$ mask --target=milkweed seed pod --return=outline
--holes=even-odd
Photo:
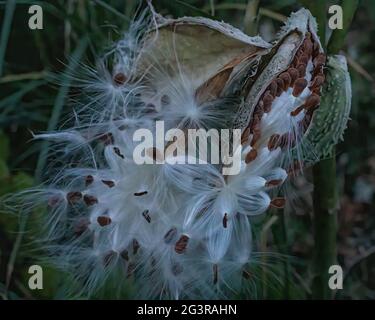
[[[235,82],[231,79],[243,69],[255,69],[261,55],[266,53],[271,46],[259,37],[250,37],[228,24],[201,17],[185,17],[177,19],[168,19],[158,15],[154,16],[156,27],[148,31],[143,40],[144,45],[137,62],[137,77],[142,79],[142,83],[150,88],[150,94],[145,97],[146,101],[151,99],[157,110],[163,113],[168,113],[172,121],[171,127],[206,127],[217,126],[221,123],[224,127],[225,120],[233,118],[234,110],[238,104],[234,101],[239,98],[223,92],[229,90],[229,83]],[[212,115],[215,119],[206,119],[205,115]]]
[[[349,117],[351,104],[351,83],[346,61],[345,57],[340,55],[329,56],[327,61],[325,75],[326,80],[323,86],[320,106],[315,112],[313,120],[303,138],[302,144],[312,147],[304,151],[303,157],[305,163],[312,164],[318,159],[323,159],[331,156],[333,148],[339,141],[343,139],[343,133],[346,128]],[[295,153],[293,158],[298,159]]]
[[[326,58],[317,35],[317,28],[315,20],[308,10],[302,9],[292,14],[279,34],[278,39],[270,52],[266,55],[262,56],[256,73],[244,86],[245,101],[235,121],[235,126],[243,129],[243,135],[242,140],[255,149],[267,147],[271,150],[281,147],[286,165],[296,160],[291,155],[291,150],[296,148],[295,154],[299,157],[298,161],[303,161],[303,149],[310,148],[301,142],[302,138],[307,130],[321,101],[322,91],[326,76],[324,70]]]
[[[46,171],[46,181],[42,186],[23,192],[27,210],[39,208],[44,203],[47,209],[45,249],[56,266],[70,274],[79,294],[93,295],[108,283],[112,291],[121,293],[132,285],[135,298],[229,298],[252,282],[250,268],[254,263],[252,251],[251,217],[264,213],[271,207],[281,208],[286,200],[270,196],[288,177],[280,159],[286,154],[282,147],[298,148],[301,138],[312,120],[311,133],[305,136],[311,144],[319,146],[320,120],[315,123],[313,116],[321,98],[321,87],[325,80],[323,69],[325,59],[317,36],[315,23],[308,11],[302,10],[292,16],[280,34],[278,42],[272,47],[258,37],[251,38],[227,24],[202,18],[166,19],[155,13],[152,8],[130,26],[129,32],[99,62],[100,69],[89,68],[90,80],[81,83],[81,89],[90,99],[75,110],[72,127],[35,136],[56,142],[50,150],[50,170]],[[143,155],[151,164],[138,164],[133,155],[140,145],[135,138],[139,129],[146,130],[154,137],[161,121],[166,130],[177,128],[183,133],[190,129],[242,129],[242,144],[232,152],[239,156],[240,172],[234,175],[224,174],[222,166],[208,162],[172,164],[166,160],[186,159],[186,154],[174,156],[174,152],[166,152],[174,145],[186,147],[177,135],[160,144],[146,148]],[[325,141],[337,142],[327,136],[337,132],[335,115],[327,111],[332,121],[323,126]],[[187,155],[201,161],[200,152]],[[103,69],[111,58],[112,70]],[[220,143],[221,138],[211,141],[211,146]],[[333,98],[324,98],[327,103],[338,101]]]

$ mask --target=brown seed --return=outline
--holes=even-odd
[[[280,185],[283,181],[282,179],[276,179],[272,180],[266,182],[266,187],[271,187]]]
[[[276,81],[272,81],[268,88],[269,91],[272,96],[275,97],[277,93],[277,85]]]
[[[277,87],[277,91],[276,96],[280,96],[283,92],[284,84],[283,80],[282,80],[278,78],[276,79]]]
[[[325,54],[321,53],[320,53],[314,58],[313,63],[315,68],[318,68],[324,65],[326,61],[326,57]]]
[[[252,121],[250,126],[250,130],[251,134],[254,130],[257,130],[260,126],[260,122],[262,117],[264,113],[263,107],[263,103],[261,100],[259,105],[258,103],[258,107],[254,113]]]
[[[217,284],[218,280],[218,266],[219,265],[215,264],[213,266],[213,284]]]
[[[300,105],[302,106],[297,107],[295,110],[291,111],[290,115],[294,117],[295,116],[296,116],[304,109],[304,105]]]
[[[67,193],[66,197],[68,202],[70,203],[68,204],[74,204],[81,200],[82,198],[82,193],[80,192],[69,192],[70,193]]]
[[[275,149],[279,146],[280,139],[280,135],[278,134],[273,134],[270,138],[268,144],[268,149],[271,151]]]
[[[48,200],[48,207],[53,208],[55,207],[63,200],[60,195],[53,195],[55,196],[51,196]]]
[[[296,56],[297,55],[299,59],[301,56],[306,54],[304,46],[304,41],[298,49],[297,52]]]
[[[137,254],[138,250],[139,250],[140,246],[139,242],[135,239],[134,238],[132,243],[133,247],[133,253],[134,255]]]
[[[87,218],[80,218],[77,223],[74,225],[74,229],[73,229],[76,236],[79,236],[83,234],[87,229],[90,223],[89,219]]]
[[[283,72],[285,73],[280,74],[279,78],[283,81],[284,85],[284,91],[285,91],[290,87],[292,80],[290,74],[287,72]]]
[[[114,147],[113,149],[116,155],[117,155],[121,158],[124,159],[124,155],[121,153],[119,148],[118,147]]]
[[[107,145],[112,145],[114,143],[114,139],[112,133],[105,133],[103,134],[102,134],[96,137],[98,138],[98,139],[104,143],[104,145],[109,146]]]
[[[311,85],[312,88],[320,87],[324,82],[325,78],[324,75],[317,75],[314,79],[312,84]]]
[[[98,199],[95,197],[91,195],[84,195],[83,199],[85,203],[87,206],[91,206],[96,204],[98,203]]]
[[[164,236],[164,240],[166,244],[170,244],[174,239],[177,233],[177,229],[174,227],[170,229]]]
[[[314,88],[310,88],[310,89],[312,93],[320,96],[321,92],[321,87],[312,87]]]
[[[263,98],[263,109],[265,113],[267,113],[271,110],[272,104],[274,98],[270,93],[268,90],[264,95]]]
[[[275,198],[271,201],[270,206],[277,208],[283,208],[285,205],[285,199],[280,197],[276,197],[278,198]]]
[[[306,54],[304,54],[300,56],[298,62],[299,60],[299,64],[307,65],[307,64],[309,60],[309,56]]]
[[[261,118],[259,114],[257,113],[258,114],[254,114],[252,121],[251,119],[250,128],[250,132],[253,133],[255,131],[259,131],[260,129],[260,124]]]
[[[176,262],[175,264],[174,262],[171,268],[171,270],[174,276],[177,276],[183,272],[183,266],[179,263]]]
[[[323,68],[321,67],[315,67],[313,70],[312,75],[313,73],[313,78],[318,77],[316,76],[321,76],[325,77],[323,72]]]
[[[305,76],[306,72],[306,65],[304,64],[298,64],[296,68],[298,71],[300,79],[301,78]]]
[[[320,104],[320,96],[316,94],[311,94],[306,100],[304,105],[305,109],[310,110],[310,109],[314,109],[316,107]]]
[[[129,255],[127,250],[125,248],[122,252],[121,250],[120,256],[126,261],[130,260],[129,259]]]
[[[87,177],[86,175],[85,182],[86,187],[92,184],[94,180],[94,179],[92,175],[88,175]]]
[[[243,145],[247,143],[249,139],[250,131],[250,127],[247,127],[243,132],[241,138],[241,144]]]
[[[257,156],[257,150],[255,149],[251,149],[253,150],[250,150],[247,154],[245,158],[245,162],[246,164],[249,163],[254,160]]]
[[[223,217],[223,221],[222,221],[224,229],[225,228],[227,228],[228,217],[226,212]]]
[[[299,73],[297,69],[295,68],[289,68],[288,71],[287,71],[291,79],[291,85],[294,85],[295,80],[298,78],[299,78]]]
[[[183,234],[176,243],[175,246],[175,252],[178,254],[183,254],[185,251],[189,241],[189,237],[187,235]]]
[[[112,250],[108,251],[108,252],[104,254],[103,260],[103,264],[106,268],[107,267],[114,262],[115,259],[117,254],[116,253],[115,251]]]
[[[134,196],[141,196],[146,195],[149,193],[146,191],[141,191],[143,192],[138,192],[134,193]]]
[[[298,52],[297,52],[290,66],[294,68],[296,68],[299,62],[298,61],[298,57],[302,54]]]
[[[115,185],[115,183],[113,181],[109,180],[102,180],[102,183],[106,185],[110,188],[114,187]]]
[[[294,95],[292,96],[298,97],[306,87],[307,85],[308,84],[306,79],[304,78],[299,78],[295,81],[292,94]]]
[[[149,210],[144,210],[142,213],[142,215],[148,223],[151,223],[151,218],[149,214]]]
[[[111,224],[112,221],[110,217],[106,216],[98,216],[97,219],[98,224],[103,227],[103,226],[107,226],[107,225]]]
[[[303,49],[305,53],[309,56],[311,56],[313,51],[313,43],[310,38],[306,38],[303,44]]]
[[[113,78],[114,83],[118,86],[124,85],[127,80],[127,76],[126,78],[125,74],[120,72],[121,73],[117,73]]]

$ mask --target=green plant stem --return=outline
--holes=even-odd
[[[330,54],[336,54],[340,51],[344,44],[345,39],[352,20],[356,11],[359,1],[357,0],[343,0],[341,5],[343,10],[343,29],[336,29],[332,34],[329,40],[327,47],[327,52]]]
[[[251,36],[254,36],[258,34],[258,16],[259,4],[259,0],[249,0],[246,9],[244,20],[244,29],[245,33]]]
[[[314,244],[313,273],[314,275],[312,287],[312,294],[314,299],[331,299],[333,291],[328,286],[328,281],[329,277],[328,270],[330,266],[336,263],[337,253],[336,243],[337,227],[337,196],[336,173],[336,167],[335,152],[333,151],[332,157],[319,162],[313,168],[314,190],[313,202],[314,204]]]
[[[333,150],[331,158],[323,160],[318,163],[313,167],[314,189],[313,204],[314,202],[314,242],[315,244],[313,262],[313,270],[312,297],[315,299],[331,299],[334,293],[328,286],[329,275],[328,270],[331,265],[336,264],[337,258],[337,220],[338,194],[336,180],[336,167],[335,150]],[[340,30],[334,30],[328,44],[327,54],[337,54],[344,43],[346,34],[348,30],[356,8],[359,1],[347,0],[342,0],[344,29]],[[319,34],[322,44],[326,44],[325,37],[326,9],[324,1],[319,0],[306,5],[317,19],[319,30]]]
[[[318,35],[320,39],[322,46],[325,47],[326,39],[326,29],[325,29],[327,17],[327,1],[325,0],[317,0],[313,1],[309,0],[300,0],[300,3],[305,7],[310,10],[311,14],[316,18],[318,25]]]

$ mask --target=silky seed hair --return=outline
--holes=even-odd
[[[32,211],[44,205],[46,218],[43,247],[53,265],[69,274],[74,285],[71,289],[71,295],[95,296],[109,282],[118,292],[133,286],[132,297],[145,298],[231,298],[244,289],[250,294],[255,272],[250,267],[258,264],[261,259],[254,258],[251,218],[264,213],[271,207],[282,208],[286,202],[277,192],[288,176],[288,167],[283,160],[290,149],[299,148],[300,138],[307,130],[320,101],[321,88],[325,81],[324,70],[325,58],[311,24],[312,16],[308,13],[307,25],[287,25],[288,30],[300,29],[303,36],[291,60],[270,78],[261,77],[269,55],[279,58],[282,54],[258,37],[252,38],[224,23],[203,18],[168,19],[156,14],[151,6],[130,26],[128,32],[100,58],[96,68],[86,69],[87,79],[78,78],[79,87],[87,98],[75,108],[73,126],[37,135],[36,139],[45,139],[55,142],[49,151],[50,159],[58,158],[59,162],[51,161],[43,186],[22,193],[23,207]],[[168,128],[190,129],[239,128],[243,131],[240,148],[241,162],[240,175],[223,176],[219,166],[210,164],[160,164],[136,165],[132,156],[136,144],[132,139],[134,132],[141,127],[155,132],[155,122],[163,120]],[[250,82],[259,94],[255,100],[242,88]],[[183,57],[186,41],[191,41],[198,51]],[[157,161],[163,151],[152,147],[147,155]],[[184,37],[194,31],[196,36]]]

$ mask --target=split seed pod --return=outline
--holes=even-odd
[[[242,93],[245,98],[245,102],[239,111],[234,122],[234,127],[242,129],[244,134],[249,134],[250,144],[256,149],[267,146],[272,150],[278,148],[292,148],[299,142],[310,124],[314,112],[320,105],[321,87],[324,82],[324,72],[325,56],[317,34],[317,23],[308,10],[302,9],[292,14],[279,34],[278,39],[271,51],[267,54],[262,56],[256,74],[244,84]],[[242,137],[244,142],[246,137]]]
[[[168,19],[156,14],[155,18],[157,27],[148,32],[145,37],[143,49],[137,63],[137,72],[138,78],[146,77],[145,82],[151,82],[157,92],[162,92],[165,85],[160,79],[165,79],[167,74],[168,80],[180,82],[182,77],[188,83],[195,96],[197,104],[202,104],[224,96],[224,92],[233,92],[240,84],[244,75],[254,71],[261,55],[267,53],[271,45],[264,41],[259,37],[249,37],[229,24],[201,17],[185,17],[177,19]],[[163,77],[158,77],[153,73],[156,69],[165,71]]]

